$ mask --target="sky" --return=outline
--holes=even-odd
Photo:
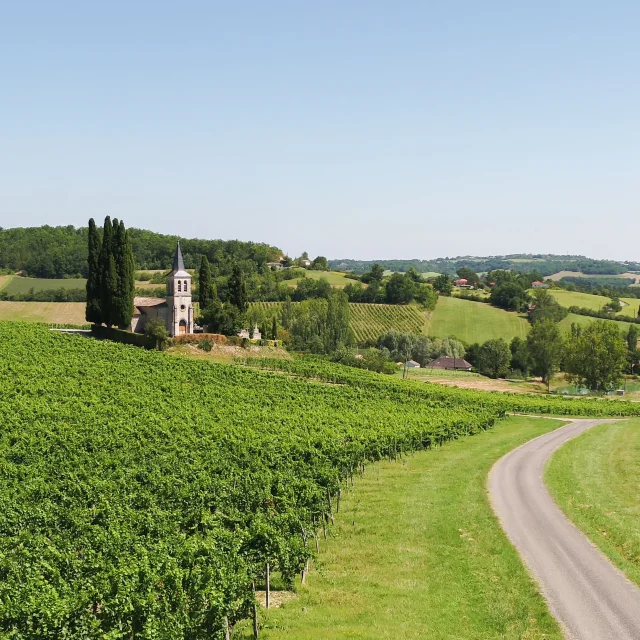
[[[0,227],[85,224],[89,218],[118,217],[128,226],[191,237],[251,240],[276,245],[294,257],[305,251],[333,258],[380,259],[528,253],[582,254],[597,258],[640,261],[640,4],[636,1],[545,0],[337,1],[148,2],[0,1]]]

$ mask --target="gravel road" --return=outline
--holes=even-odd
[[[493,507],[505,531],[537,581],[552,613],[562,626],[566,637],[572,640],[640,640],[640,589],[615,568],[563,514],[552,499],[542,480],[544,464],[555,450],[565,442],[586,430],[607,420],[574,420],[569,424],[531,441],[507,454],[494,465],[489,476],[489,492]]]

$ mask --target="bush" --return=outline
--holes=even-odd
[[[202,350],[206,352],[210,352],[212,350],[213,344],[211,340],[209,339],[204,339],[204,340],[198,342],[198,349]]]
[[[164,323],[160,318],[154,318],[149,321],[145,327],[144,334],[148,341],[158,350],[164,350],[168,343],[169,336]]]

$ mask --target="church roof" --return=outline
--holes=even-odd
[[[180,246],[180,242],[178,241],[175,252],[173,260],[172,270],[168,277],[176,276],[183,277],[191,277],[189,273],[185,269],[184,262]]]
[[[162,305],[166,305],[166,299],[157,297],[145,297],[136,296],[134,299],[134,306],[139,308],[140,307],[153,307]]]

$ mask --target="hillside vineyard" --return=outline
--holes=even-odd
[[[509,410],[524,408],[550,411],[626,415],[640,412],[640,406],[625,402],[553,401],[471,392],[393,380],[335,366],[292,363],[286,373],[211,364],[53,332],[40,325],[0,323],[0,413],[3,419],[0,460],[0,632],[8,638],[223,638],[227,627],[250,615],[254,600],[252,584],[260,580],[267,562],[290,584],[314,552],[313,537],[335,505],[335,494],[370,462],[431,446],[493,426]]]

